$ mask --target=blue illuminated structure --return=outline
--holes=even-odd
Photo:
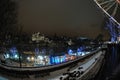
[[[82,52],[85,48],[85,46],[82,46],[78,48],[77,51],[78,52]]]
[[[81,48],[78,48],[77,51],[77,55],[80,56],[81,54],[81,50],[82,52]]]
[[[50,56],[50,63],[51,65],[55,64],[59,64],[65,62],[66,60],[66,56],[64,55],[62,56]]]
[[[78,47],[77,52],[81,52],[81,49],[79,48]]]
[[[46,49],[42,49],[42,55],[45,55],[46,53]]]
[[[73,50],[71,49],[69,49],[68,52],[69,55],[72,55],[73,54]]]
[[[18,52],[16,48],[17,47],[14,47],[10,48],[9,52],[10,50],[10,55],[13,59],[14,58],[18,59],[19,57],[18,56]]]
[[[120,27],[120,26],[117,26],[113,20],[111,19],[113,18],[109,18],[109,21],[107,23],[107,27],[109,30],[109,32],[111,36],[111,42],[114,42],[118,40],[116,39],[120,36],[120,32],[118,31]]]
[[[35,48],[35,53],[38,54],[40,53],[39,48]]]

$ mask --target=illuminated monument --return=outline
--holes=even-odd
[[[119,41],[120,41],[120,0],[94,0],[95,2],[105,15],[106,18],[107,16],[108,21],[105,23],[107,23],[106,27],[107,27],[108,30],[109,28],[109,32],[111,36],[111,40],[112,42]]]

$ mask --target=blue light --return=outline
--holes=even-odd
[[[77,49],[77,52],[78,56],[81,56],[83,51],[85,47],[83,46],[81,46],[81,47]]]
[[[59,64],[60,62],[59,56],[52,56],[50,59],[50,63],[53,64]]]
[[[63,56],[51,56],[50,59],[50,64],[59,64],[66,61],[66,56],[65,55]]]
[[[79,48],[78,47],[77,52],[81,52],[81,49]]]
[[[60,58],[61,57],[57,56],[57,63],[60,63]]]
[[[9,52],[10,50],[10,56],[13,58],[18,58],[18,52],[16,48],[17,47],[14,47],[10,48]]]
[[[69,56],[70,54],[71,56],[73,52],[70,48],[68,51]]]
[[[86,53],[82,52],[82,56],[86,55],[84,54]]]
[[[16,55],[15,53],[14,58],[19,58],[17,54]]]
[[[40,50],[39,52],[39,48],[35,48],[35,53],[38,54],[39,54]]]
[[[51,64],[54,64],[55,62],[55,61],[54,57],[51,57]]]
[[[109,30],[109,32],[111,36],[111,42],[113,42],[117,41],[117,37],[120,35],[119,32],[116,31],[116,27],[117,28],[120,26],[116,26],[112,20],[112,16],[110,19],[109,17],[109,22],[107,22],[107,27]]]
[[[46,49],[42,49],[42,54],[45,55],[46,53]]]
[[[66,61],[66,56],[64,54],[62,57],[61,55],[60,61],[61,63]]]
[[[60,63],[60,59],[59,56],[54,57],[55,60],[55,64],[59,64]]]
[[[58,57],[55,57],[55,64],[60,63],[58,61]]]
[[[17,51],[16,47],[12,47],[11,49],[10,47],[10,52],[12,53],[16,53]]]
[[[62,63],[63,62],[63,58],[61,57],[60,59],[60,63]]]
[[[7,54],[5,56],[6,60],[8,58],[10,58],[10,56],[11,55]]]
[[[53,56],[51,56],[50,59],[50,64],[54,64],[55,63],[54,59],[55,60]]]
[[[64,55],[62,59],[62,62],[65,62],[66,60],[66,56]]]

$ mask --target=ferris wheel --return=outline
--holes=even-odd
[[[120,26],[120,0],[94,0],[95,2],[102,11],[110,18],[116,23],[117,23],[118,26]]]

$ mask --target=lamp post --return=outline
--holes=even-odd
[[[21,46],[16,46],[19,47],[18,50],[19,51],[18,54],[19,54],[19,58],[20,68],[22,67],[21,57],[21,53],[22,51]]]

